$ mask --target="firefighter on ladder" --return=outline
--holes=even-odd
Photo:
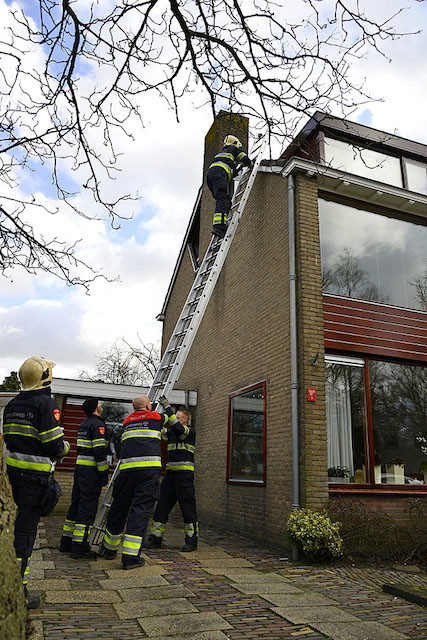
[[[121,431],[120,443],[117,452],[120,458],[120,472],[113,486],[113,501],[108,517],[104,537],[98,553],[106,559],[113,559],[116,555],[120,544],[126,521],[127,521],[122,551],[122,569],[131,569],[144,565],[146,561],[139,555],[148,525],[150,514],[159,495],[161,463],[161,430],[169,421],[173,426],[178,420],[169,405],[162,414],[152,411],[151,403],[147,396],[142,395],[135,398],[133,402],[134,412],[125,418]]]
[[[3,423],[4,440],[7,448],[7,471],[17,509],[14,544],[18,563],[21,573],[28,610],[40,607],[40,596],[28,595],[27,587],[28,579],[28,566],[36,537],[38,524],[41,516],[42,503],[46,493],[53,462],[60,460],[69,453],[69,443],[63,440],[63,430],[60,424],[60,411],[56,402],[51,398],[52,370],[55,364],[41,357],[31,357],[24,362],[19,370],[19,375],[22,385],[22,391],[8,403],[4,410]]]
[[[96,559],[98,554],[90,549],[88,538],[95,517],[102,488],[108,483],[108,468],[107,456],[109,452],[109,447],[105,436],[106,430],[104,422],[101,418],[102,406],[98,399],[89,398],[83,403],[82,408],[87,417],[78,427],[77,442],[77,456],[71,502],[63,527],[62,535],[59,550],[63,552],[71,552],[71,557],[75,559],[84,558]]]
[[[212,233],[222,239],[226,232],[228,216],[231,206],[231,198],[229,194],[230,182],[237,174],[240,165],[252,167],[252,163],[248,156],[241,150],[242,145],[239,139],[229,134],[224,140],[224,145],[220,152],[216,155],[207,172],[207,184],[216,202],[213,224]]]
[[[185,543],[181,551],[190,552],[197,549],[198,529],[194,483],[194,469],[195,431],[188,425],[189,415],[187,411],[179,410],[176,415],[178,423],[172,424],[170,429],[162,429],[162,438],[167,441],[167,453],[166,472],[161,487],[160,498],[155,510],[149,538],[146,545],[147,549],[161,546],[164,533],[169,514],[178,500],[184,520]],[[166,410],[169,406],[165,398],[160,398],[159,402],[161,402]]]

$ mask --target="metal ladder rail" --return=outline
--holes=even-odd
[[[235,190],[230,211],[231,217],[225,237],[222,241],[215,237],[212,238],[196,276],[181,313],[164,354],[157,373],[148,393],[150,399],[154,404],[161,394],[168,397],[179,377],[218,278],[236,232],[239,221],[247,201],[260,166],[267,143],[267,135],[256,142],[251,152],[252,156],[257,154],[252,170],[243,171],[239,177]]]
[[[251,156],[257,155],[252,170],[242,171],[236,183],[230,211],[230,220],[225,237],[221,240],[214,236],[211,240],[202,262],[196,274],[194,281],[159,366],[152,384],[147,394],[153,405],[161,395],[169,396],[181,372],[216,283],[229,250],[264,154],[267,143],[267,135],[255,142],[251,150]],[[111,503],[114,483],[119,472],[120,461],[118,461],[97,513],[88,539],[90,544],[100,544],[104,533],[107,516]]]

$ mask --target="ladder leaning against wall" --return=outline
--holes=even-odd
[[[208,247],[201,264],[196,273],[194,281],[156,373],[155,377],[147,395],[154,406],[160,396],[169,397],[180,375],[208,304],[229,250],[263,158],[267,144],[267,135],[254,142],[250,155],[254,162],[252,169],[246,168],[242,170],[236,180],[226,235],[223,239],[213,236]],[[111,504],[114,483],[119,472],[120,460],[116,466],[97,513],[89,538],[90,544],[100,544],[104,534],[106,521]]]

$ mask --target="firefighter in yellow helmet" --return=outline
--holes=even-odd
[[[213,162],[210,166],[207,173],[207,184],[212,194],[216,201],[212,233],[218,237],[223,238],[226,232],[228,216],[231,206],[231,198],[229,194],[229,188],[231,180],[237,175],[240,165],[252,167],[252,163],[248,156],[241,149],[242,145],[238,138],[229,134],[224,140],[224,145],[220,152],[215,156]]]
[[[4,410],[3,423],[4,440],[7,448],[7,472],[11,483],[14,501],[17,505],[17,515],[15,523],[15,535],[14,544],[18,563],[21,571],[28,608],[39,608],[41,599],[37,596],[28,596],[27,587],[29,561],[35,540],[43,502],[46,495],[49,478],[52,468],[52,463],[66,456],[69,451],[69,444],[63,440],[63,430],[60,424],[60,412],[57,403],[51,398],[52,370],[55,364],[42,357],[32,357],[23,362],[18,374],[22,384],[22,391],[9,402]]]

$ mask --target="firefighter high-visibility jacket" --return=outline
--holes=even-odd
[[[77,444],[77,456],[76,465],[91,467],[96,467],[99,473],[103,476],[108,475],[108,466],[107,455],[109,455],[109,449],[107,441],[105,437],[106,430],[104,421],[98,415],[91,415],[84,420],[78,427]]]
[[[52,461],[65,456],[70,448],[63,442],[63,430],[60,424],[60,413],[58,405],[51,397],[50,388],[33,391],[23,391],[10,401],[4,410],[3,423],[4,440],[8,451],[6,460],[8,469],[14,468],[19,471],[36,474],[47,474],[51,473]]]
[[[240,150],[235,145],[225,145],[215,157],[209,169],[216,167],[222,168],[227,174],[229,181],[237,174],[238,165],[243,163],[243,165],[251,168],[252,164],[247,154]]]
[[[168,442],[167,447],[167,452],[166,471],[194,471],[194,464],[195,442],[196,435],[193,429],[186,425],[181,425],[178,421],[169,428],[162,428],[162,439]]]
[[[160,414],[156,412],[144,410],[134,412],[125,418],[121,431],[120,443],[117,452],[120,457],[120,471],[123,472],[131,470],[144,468],[161,469],[161,431],[170,418],[172,422],[177,422],[176,416],[173,413],[172,409],[167,408],[164,413]]]

